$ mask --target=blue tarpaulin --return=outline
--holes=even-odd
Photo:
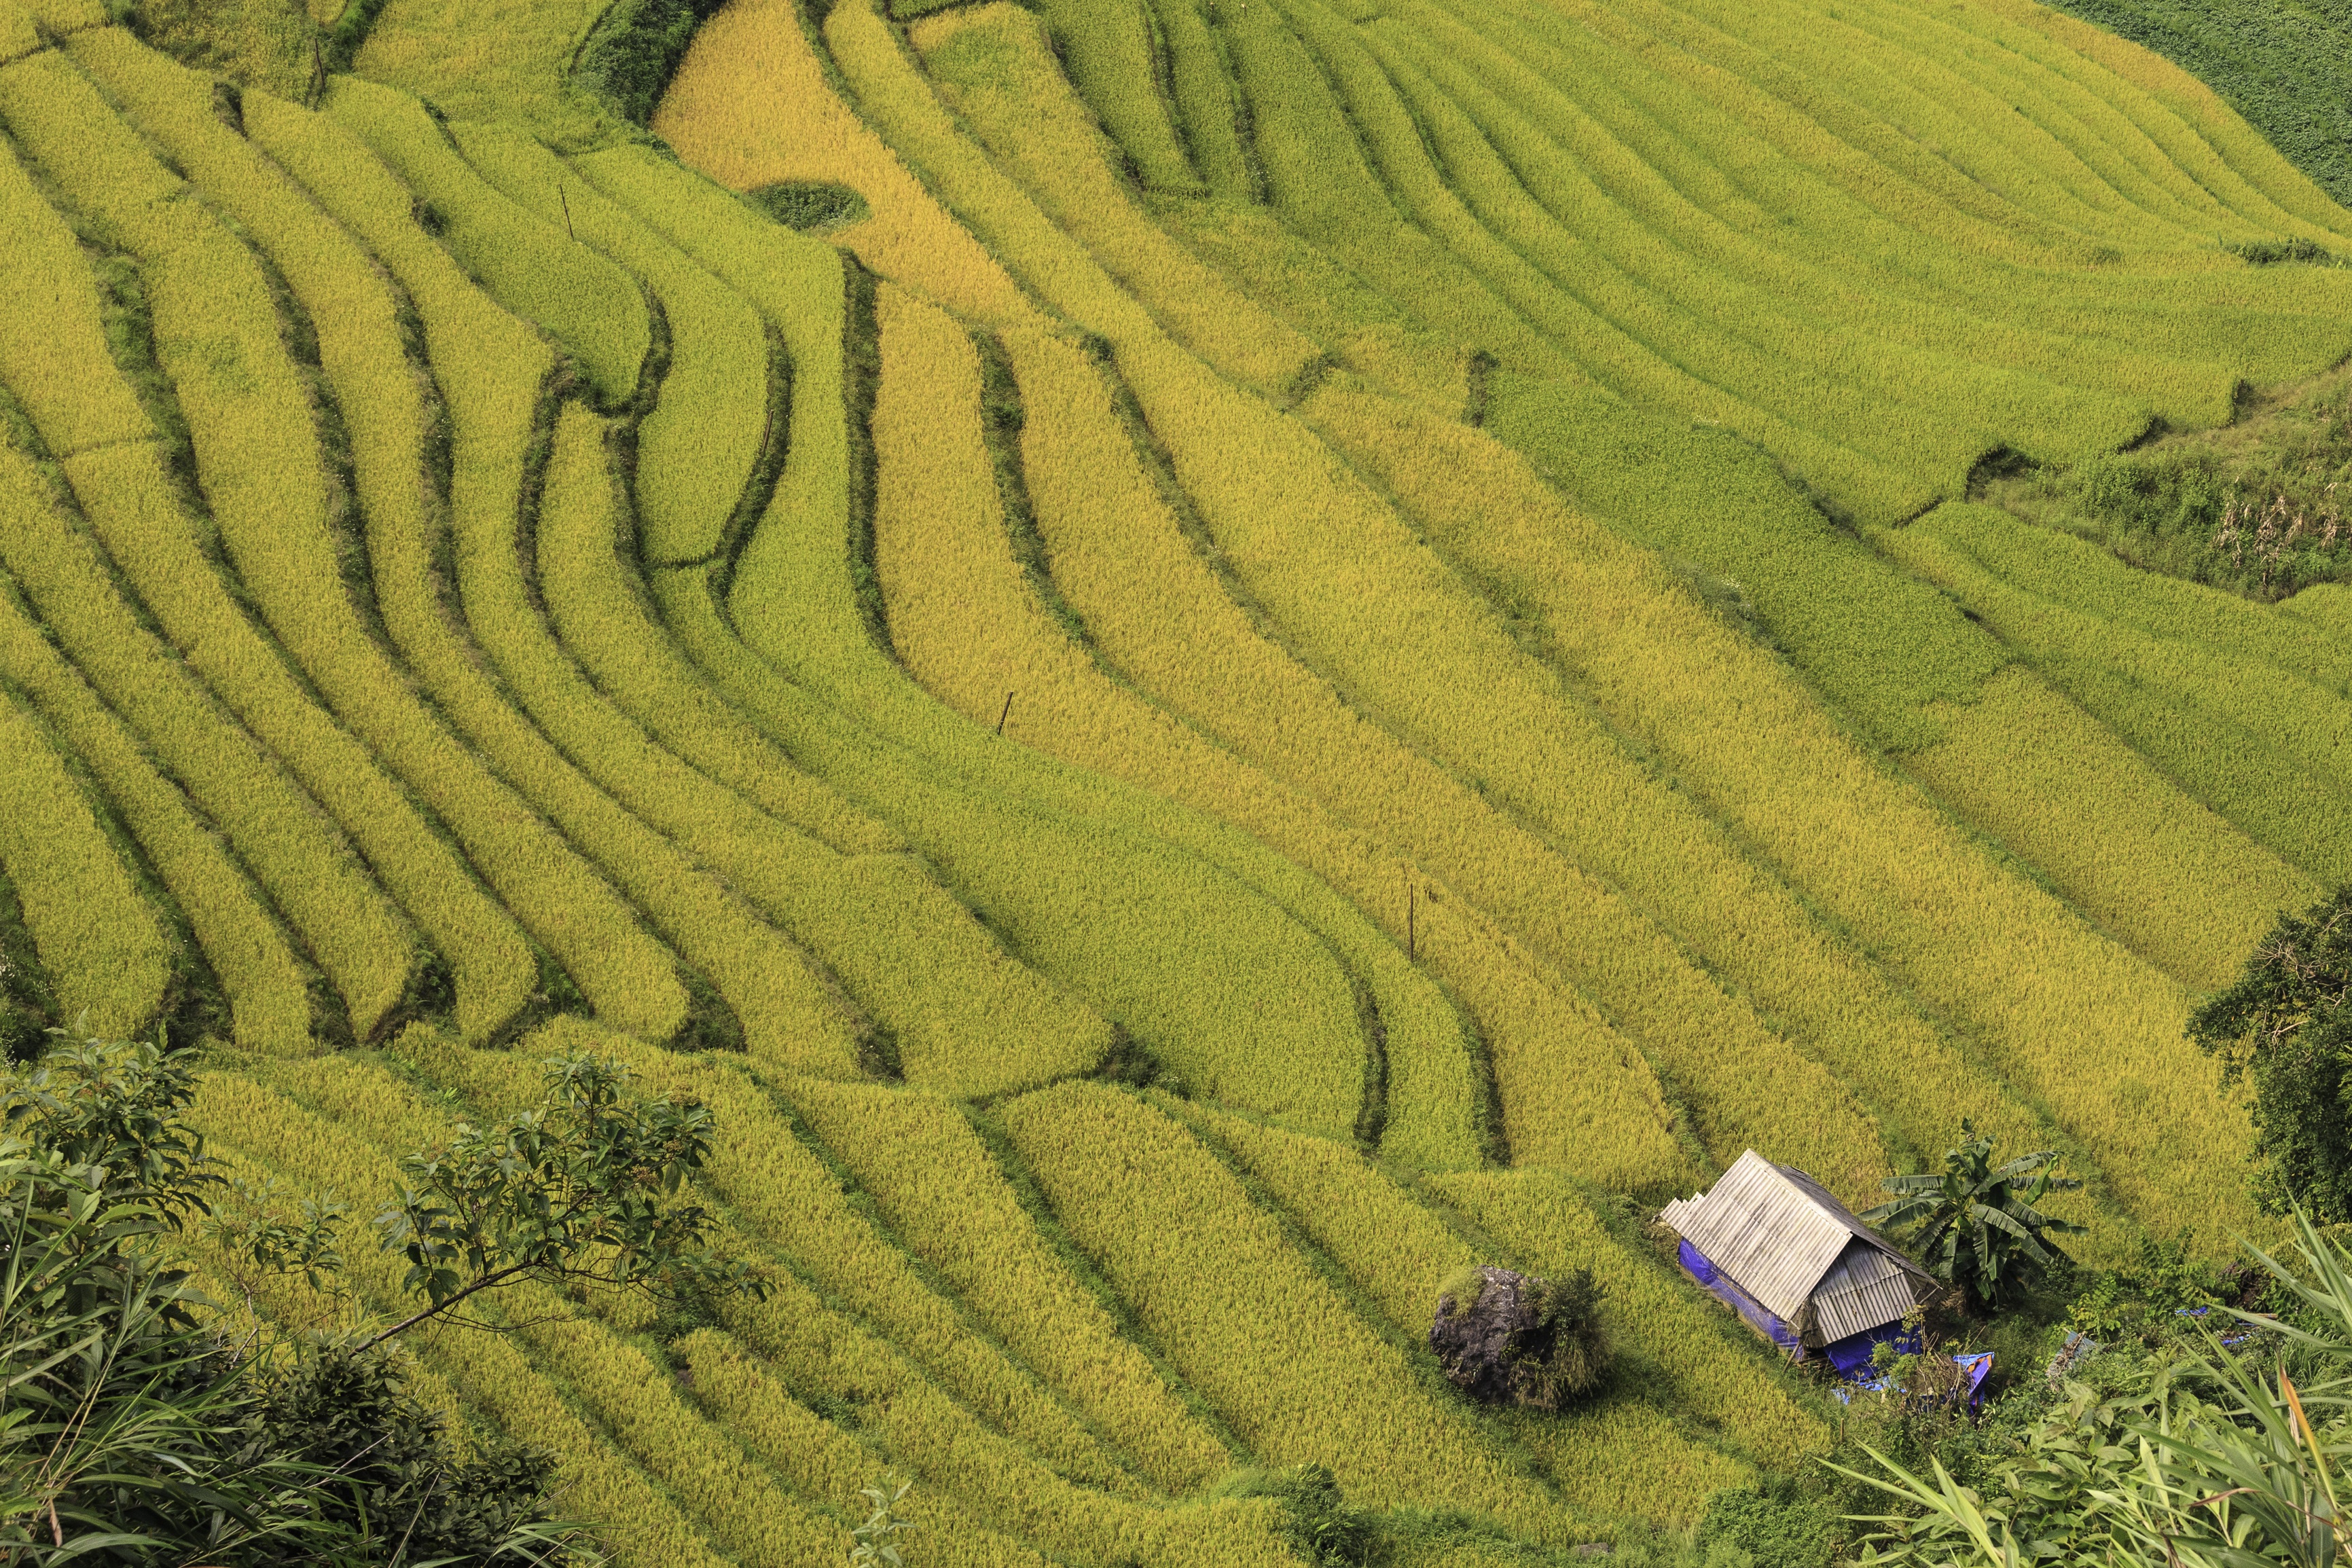
[[[1696,1281],[1738,1312],[1747,1322],[1793,1357],[1801,1358],[1805,1352],[1799,1333],[1727,1278],[1687,1240],[1679,1242],[1678,1255],[1682,1267]]]
[[[1917,1354],[1920,1347],[1916,1333],[1906,1333],[1903,1323],[1898,1321],[1878,1326],[1829,1343],[1823,1353],[1840,1376],[1852,1377],[1869,1369],[1875,1348],[1881,1343],[1892,1342],[1898,1354]]]
[[[1981,1352],[1952,1356],[1952,1361],[1963,1370],[1966,1379],[1963,1391],[1956,1391],[1954,1398],[1963,1398],[1971,1416],[1979,1411],[1982,1398],[1982,1387],[1993,1365],[1993,1352]],[[1890,1383],[1874,1373],[1850,1377],[1833,1390],[1842,1403],[1850,1403],[1853,1395],[1856,1390],[1885,1391],[1893,1387]]]

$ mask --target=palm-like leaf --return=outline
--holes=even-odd
[[[2037,1206],[2049,1193],[2079,1189],[2081,1182],[2057,1176],[2058,1151],[2038,1151],[1994,1164],[1991,1141],[1964,1121],[1962,1145],[1946,1152],[1943,1172],[1891,1176],[1881,1185],[1895,1197],[1862,1214],[1864,1223],[1891,1231],[1909,1231],[1909,1240],[1934,1274],[1965,1290],[1973,1303],[1985,1309],[1999,1305],[2031,1270],[2049,1267],[2060,1254],[2046,1239],[2053,1234],[2081,1233],[2083,1227],[2040,1211]]]

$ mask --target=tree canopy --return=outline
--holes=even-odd
[[[2199,1008],[2188,1023],[2189,1037],[2222,1063],[2224,1082],[2247,1084],[2255,1130],[2253,1195],[2265,1212],[2284,1215],[2298,1205],[2325,1225],[2352,1220],[2352,1112],[2346,1103],[2347,1071],[2352,1061],[2352,884],[2347,884],[2299,915],[2284,915],[2252,954],[2236,983]]]

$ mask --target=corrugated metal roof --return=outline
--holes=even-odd
[[[1712,1263],[1775,1315],[1801,1328],[1811,1291],[1851,1239],[1845,1225],[1824,1211],[1774,1165],[1751,1149],[1744,1154],[1704,1197],[1680,1207],[1683,1218],[1677,1228]]]
[[[1910,1281],[1911,1270],[1875,1246],[1852,1239],[1811,1294],[1818,1331],[1825,1343],[1901,1319],[1918,1303]]]
[[[1901,1317],[1914,1302],[1906,1274],[1926,1275],[1879,1238],[1804,1173],[1774,1164],[1750,1149],[1728,1168],[1711,1191],[1670,1204],[1660,1217],[1756,1301],[1793,1327],[1833,1339]],[[1829,1302],[1817,1296],[1850,1249],[1882,1260],[1892,1276],[1876,1264],[1845,1263]],[[1894,1301],[1902,1298],[1891,1312],[1854,1326],[1842,1326]]]

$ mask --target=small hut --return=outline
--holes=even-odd
[[[1940,1289],[1933,1277],[1874,1232],[1806,1174],[1747,1150],[1709,1191],[1669,1203],[1658,1218],[1680,1235],[1679,1258],[1685,1270],[1793,1359],[1822,1354],[1843,1374],[1865,1368],[1876,1343],[1900,1335],[1904,1317]]]

